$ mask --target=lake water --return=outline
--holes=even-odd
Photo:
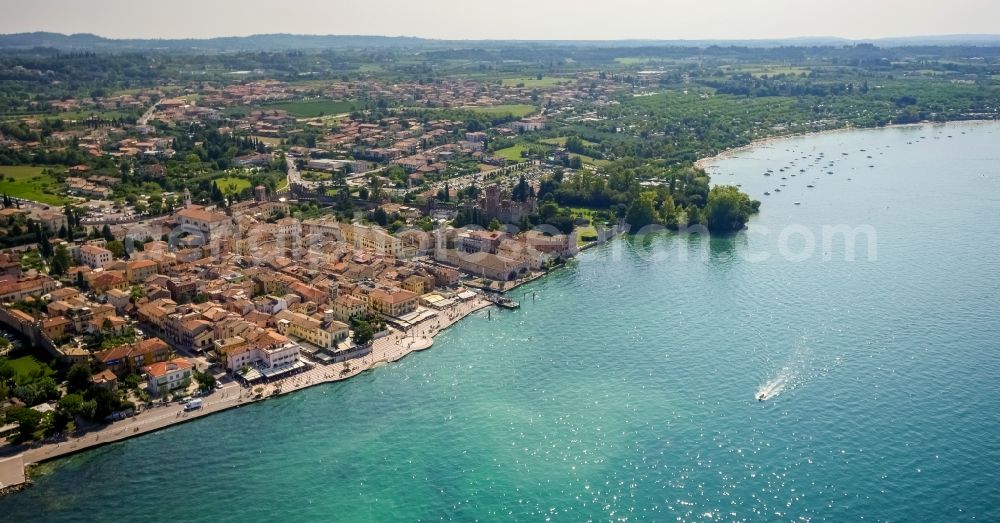
[[[242,408],[48,464],[32,489],[0,500],[3,521],[147,521],[498,520],[951,521],[1000,519],[1000,212],[1000,125],[957,124],[839,133],[785,140],[721,161],[711,170],[719,183],[739,183],[764,205],[748,232],[722,239],[666,234],[616,241],[585,253],[568,267],[516,292],[521,310],[475,314],[441,336],[432,349],[349,380]],[[840,236],[824,243],[824,228],[840,225],[857,232],[853,257]]]

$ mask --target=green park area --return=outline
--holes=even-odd
[[[274,137],[254,136],[254,139],[273,147],[280,146],[282,141],[281,138]]]
[[[573,157],[579,157],[581,161],[584,165],[592,165],[598,167],[602,167],[611,163],[610,161],[601,159],[596,159],[592,157],[582,154],[572,153],[568,156]]]
[[[28,382],[36,378],[54,374],[54,371],[46,365],[43,365],[34,355],[25,355],[12,359],[6,360],[6,364],[14,373],[15,381],[19,383]]]
[[[547,77],[543,76],[542,78],[532,77],[506,78],[502,80],[502,85],[510,87],[543,88],[554,87],[562,83],[575,81],[571,79],[556,77]]]
[[[52,175],[44,173],[45,167],[21,165],[23,166],[0,166],[0,193],[15,197],[36,201],[52,205],[64,205],[68,200],[59,194],[63,187]]]
[[[495,155],[513,162],[519,162],[524,161],[524,157],[522,156],[522,152],[527,151],[530,147],[525,144],[517,144],[506,148],[495,151]]]
[[[536,107],[528,104],[512,104],[508,105],[482,106],[469,106],[463,107],[463,109],[477,113],[493,116],[498,116],[511,115],[515,117],[523,117],[535,112]]]
[[[544,144],[551,145],[555,145],[561,147],[565,147],[566,143],[568,137],[562,137],[543,139],[539,140],[539,142]],[[581,144],[587,147],[592,147],[600,144],[586,140],[580,139]]]
[[[241,192],[251,186],[251,181],[245,178],[233,176],[223,177],[215,179],[215,185],[225,194],[236,194]]]
[[[596,228],[593,226],[587,225],[589,226],[580,226],[575,229],[576,235],[577,245],[583,245],[596,240],[598,235]]]

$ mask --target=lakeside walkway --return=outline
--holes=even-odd
[[[0,493],[26,482],[24,467],[154,431],[242,405],[264,400],[276,394],[288,394],[311,386],[348,379],[378,365],[398,361],[412,352],[428,349],[432,346],[434,336],[471,313],[493,305],[478,295],[473,299],[439,311],[437,316],[405,331],[392,329],[390,334],[374,341],[371,353],[363,357],[332,364],[315,364],[312,369],[271,383],[245,388],[234,382],[204,397],[202,408],[187,413],[181,404],[151,407],[132,417],[103,426],[97,430],[86,432],[80,435],[29,447],[12,457],[0,459]],[[262,396],[256,399],[254,390],[262,388]]]
[[[8,458],[0,459],[0,495],[11,490],[15,490],[26,483],[23,458],[19,455]]]

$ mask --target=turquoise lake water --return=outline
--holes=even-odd
[[[439,337],[433,349],[351,379],[253,405],[47,464],[32,489],[0,500],[3,521],[212,521],[439,520],[926,521],[1000,521],[1000,124],[957,124],[838,133],[786,140],[723,160],[712,170],[715,182],[739,184],[764,204],[750,231],[727,239],[661,234],[639,240],[623,239],[587,252],[569,266],[516,292],[521,310],[475,314]],[[874,231],[874,253],[861,234],[851,261],[842,236],[824,246],[823,225]]]

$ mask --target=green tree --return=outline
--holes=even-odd
[[[216,381],[215,377],[211,374],[206,372],[195,372],[193,376],[195,381],[198,383],[200,390],[205,391],[209,391],[213,390],[216,385]]]
[[[114,412],[119,409],[120,402],[116,396],[110,391],[102,387],[92,387],[86,396],[88,400],[93,401],[95,407],[92,419],[98,420],[102,420]]]
[[[35,433],[39,429],[44,417],[42,413],[32,409],[23,407],[14,407],[7,412],[6,419],[8,423],[15,423],[19,424],[18,431],[14,438],[16,442],[25,442],[35,439]]]
[[[63,411],[72,418],[94,419],[96,404],[93,400],[88,401],[84,399],[82,394],[68,394],[58,401],[57,411]]]
[[[358,345],[365,345],[369,343],[374,339],[375,329],[371,322],[360,318],[352,318],[353,342]]]
[[[71,264],[71,261],[68,250],[64,244],[60,244],[55,250],[53,257],[50,263],[50,274],[56,276],[61,276],[66,274]]]
[[[636,232],[643,227],[656,222],[656,212],[654,208],[656,193],[651,191],[646,191],[639,194],[639,197],[632,201],[627,210],[625,220],[631,227],[631,232]]]
[[[752,214],[758,213],[760,202],[752,200],[735,186],[716,186],[711,189],[708,195],[708,200],[704,210],[706,225],[711,232],[717,232],[721,233],[737,231],[743,228]]]
[[[125,388],[129,390],[137,390],[141,381],[141,377],[134,373],[130,373],[123,381]]]
[[[125,253],[124,245],[121,241],[117,240],[107,242],[106,248],[113,253],[114,258],[122,258]]]
[[[67,379],[66,383],[67,391],[71,393],[84,392],[88,390],[92,385],[91,377],[92,373],[90,366],[86,363],[77,363],[70,368],[67,374]]]

